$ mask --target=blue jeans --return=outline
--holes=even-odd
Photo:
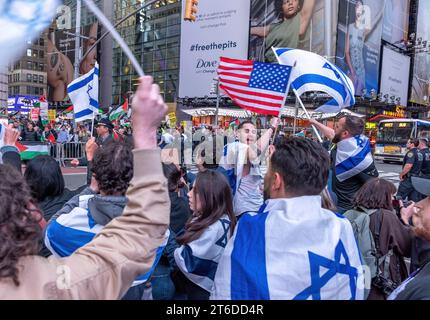
[[[155,269],[153,274],[151,278],[152,288],[152,295],[154,300],[172,300],[175,294],[175,287],[173,282],[170,276],[170,267],[161,263],[159,263]]]

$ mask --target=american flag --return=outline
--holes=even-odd
[[[283,106],[288,87],[292,67],[278,64],[269,64],[245,60],[238,60],[221,57],[220,64],[218,70],[220,84],[220,88],[236,103],[241,107],[245,109],[256,113],[270,115],[278,116],[280,111]]]

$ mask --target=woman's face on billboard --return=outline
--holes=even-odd
[[[284,17],[286,18],[290,18],[296,15],[299,10],[300,10],[299,1],[300,0],[284,0],[283,3],[282,10],[283,8]]]
[[[357,19],[359,18],[363,15],[364,11],[364,7],[362,2],[361,1],[357,1],[356,3],[355,12],[356,10],[356,15]]]

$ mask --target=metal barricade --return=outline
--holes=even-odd
[[[74,159],[80,159],[86,157],[85,148],[85,142],[71,142],[63,144],[57,143],[51,146],[50,152],[52,157],[54,157],[61,166],[65,167],[65,161],[70,161]]]

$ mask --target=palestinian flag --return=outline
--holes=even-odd
[[[20,153],[21,159],[24,160],[30,160],[40,155],[49,155],[49,152],[48,145],[42,144],[35,144],[29,145],[31,144],[25,145],[22,144],[18,142],[17,141],[16,146]]]
[[[65,115],[73,112],[74,110],[74,108],[72,104],[71,106],[70,106],[66,109],[63,111],[64,116]]]
[[[109,119],[111,121],[117,120],[126,115],[127,115],[129,109],[128,100],[126,99],[123,105],[118,107],[118,108],[111,112]]]

